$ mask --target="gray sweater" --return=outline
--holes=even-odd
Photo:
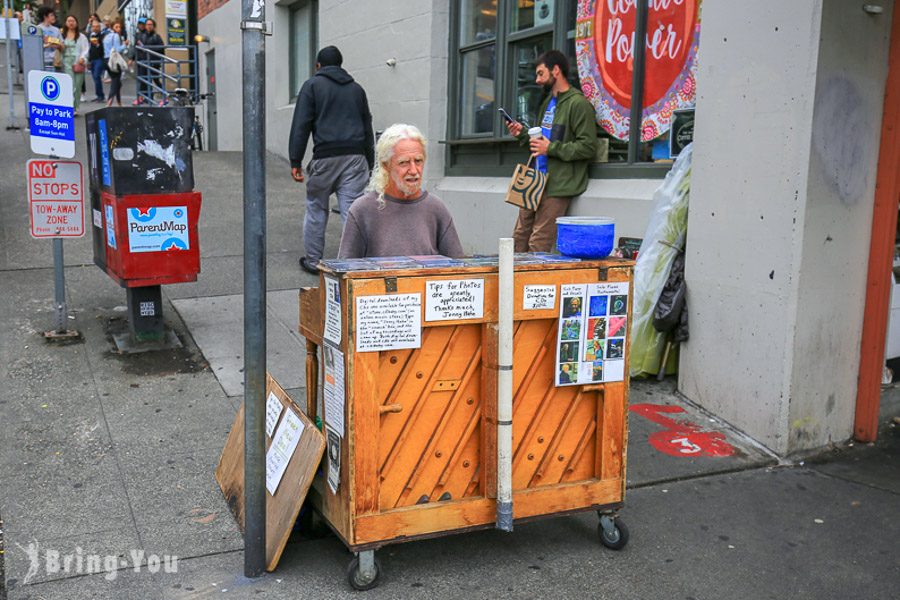
[[[414,200],[404,200],[385,195],[385,207],[379,210],[376,192],[369,192],[353,202],[342,235],[338,257],[342,259],[387,256],[442,255],[460,258],[464,253],[450,213],[440,199],[424,191],[419,198]]]

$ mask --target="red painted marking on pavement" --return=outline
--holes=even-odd
[[[648,404],[630,405],[629,410],[640,415],[666,428],[662,431],[655,432],[649,436],[648,441],[655,448],[661,452],[675,457],[696,456],[726,457],[735,454],[735,448],[726,441],[724,434],[720,432],[703,430],[700,426],[686,419],[677,420],[663,415],[668,414],[685,413],[684,409],[677,406]]]

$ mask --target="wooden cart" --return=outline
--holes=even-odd
[[[319,287],[300,291],[300,330],[307,340],[307,412],[313,420],[319,409],[319,352],[323,342],[326,313],[326,282],[339,286],[340,347],[345,365],[345,433],[340,442],[340,483],[336,494],[328,488],[326,467],[309,490],[312,504],[351,551],[358,553],[349,568],[350,584],[359,590],[375,586],[379,574],[373,550],[388,544],[494,527],[496,506],[497,266],[458,266],[428,269],[337,272],[323,265]],[[633,261],[609,260],[515,265],[513,404],[513,516],[516,521],[595,510],[601,515],[600,536],[602,543],[617,550],[627,543],[627,530],[615,515],[624,501],[627,433],[628,349],[625,341],[623,381],[556,388],[558,329],[561,285],[625,282],[632,298]],[[421,315],[421,348],[365,352],[356,351],[356,307],[359,297],[416,293],[425,296],[429,281],[483,279],[483,317],[475,319],[428,321]],[[555,286],[557,293],[553,308],[525,310],[523,306],[524,286]],[[627,302],[627,319],[631,317],[631,302]]]

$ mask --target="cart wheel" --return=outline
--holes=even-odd
[[[618,518],[614,518],[606,516],[601,516],[601,521],[598,527],[598,533],[601,543],[608,548],[614,550],[621,550],[627,545],[629,538],[629,531],[625,524]]]
[[[374,575],[368,578],[364,578],[361,572],[360,567],[359,556],[353,558],[348,567],[348,579],[349,583],[354,590],[360,591],[364,591],[372,589],[378,585],[381,571],[379,562],[375,558],[374,565]]]

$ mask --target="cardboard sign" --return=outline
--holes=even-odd
[[[356,298],[356,352],[417,348],[421,346],[421,318],[422,309],[420,293],[362,296]]]

